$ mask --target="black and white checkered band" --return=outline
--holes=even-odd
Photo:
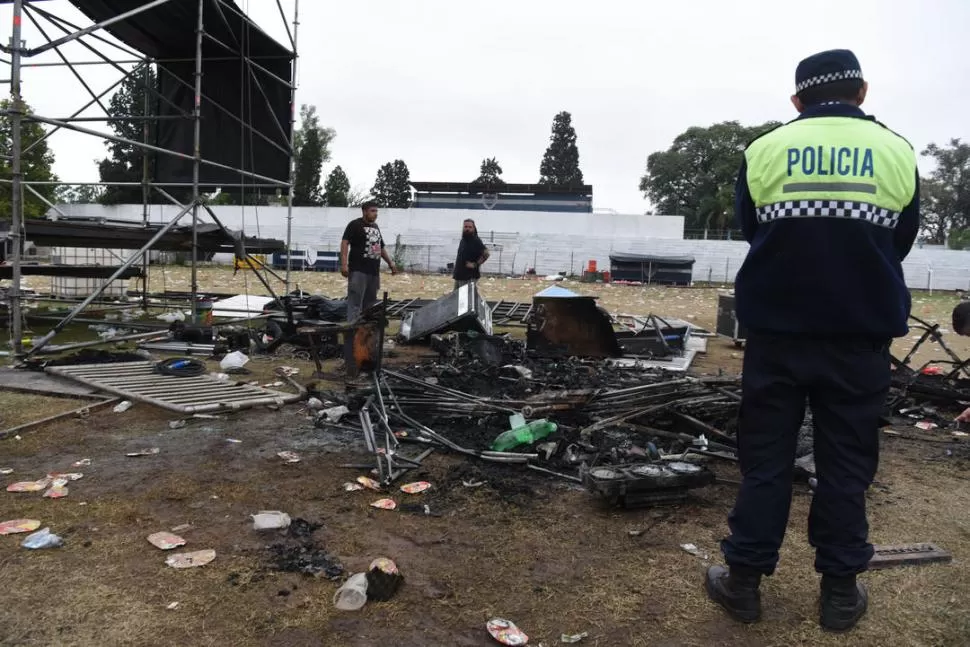
[[[875,225],[892,229],[896,227],[900,213],[864,202],[823,200],[803,200],[779,202],[757,208],[757,217],[759,222],[765,223],[788,218],[839,218],[865,220]]]
[[[796,85],[796,92],[800,92],[808,88],[833,82],[850,79],[863,79],[862,72],[860,69],[854,69],[836,72],[823,74],[806,79]]]

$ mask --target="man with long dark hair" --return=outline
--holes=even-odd
[[[473,219],[466,219],[463,223],[462,237],[458,249],[453,274],[456,289],[470,282],[480,279],[480,268],[489,257],[489,251],[478,235],[476,224]]]

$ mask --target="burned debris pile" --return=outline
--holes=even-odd
[[[735,378],[699,379],[640,365],[614,366],[603,360],[534,357],[521,342],[506,338],[455,332],[432,340],[440,359],[416,365],[380,371],[368,387],[355,390],[344,404],[357,413],[369,448],[377,455],[378,473],[385,482],[403,474],[419,458],[407,458],[399,443],[411,441],[429,448],[440,448],[492,463],[518,464],[532,470],[580,483],[616,502],[628,505],[684,498],[688,488],[711,484],[714,475],[703,466],[689,461],[698,456],[734,460],[734,428],[740,396]],[[321,426],[331,424],[322,416]]]

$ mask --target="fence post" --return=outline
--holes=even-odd
[[[933,273],[933,269],[929,266],[927,272],[927,289],[930,295],[932,295],[933,289],[932,285]]]
[[[432,272],[431,263],[431,245],[429,242],[428,247],[428,251],[427,270],[426,270],[429,274]]]
[[[729,283],[729,266],[730,258],[726,256],[725,263],[725,278],[724,280],[725,284]]]
[[[708,278],[707,280],[708,284],[712,284],[712,276],[713,268],[709,266],[708,271]]]

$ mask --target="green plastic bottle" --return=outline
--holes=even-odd
[[[544,419],[539,419],[526,424],[522,424],[500,434],[493,442],[491,449],[495,451],[504,452],[521,445],[531,444],[556,432],[557,425]]]

